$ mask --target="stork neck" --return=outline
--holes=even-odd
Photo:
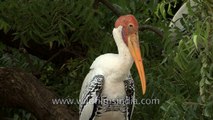
[[[132,57],[129,50],[127,46],[123,41],[124,40],[118,41],[120,40],[115,40],[116,42],[117,47],[118,51],[118,54],[123,57],[131,59],[130,58],[132,59]]]
[[[123,58],[127,64],[128,62],[130,66],[132,66],[133,60],[133,59],[127,46],[124,42],[123,38],[122,37],[122,28],[121,26],[117,28],[114,28],[113,32],[113,36],[117,46],[119,56]]]

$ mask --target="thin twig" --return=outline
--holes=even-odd
[[[121,11],[115,8],[109,1],[105,0],[100,0],[98,1],[102,3],[114,13],[116,13],[114,14],[118,17],[125,14]]]
[[[157,28],[153,26],[149,25],[143,25],[139,27],[139,30],[142,31],[147,30],[151,31],[155,33],[162,38],[163,38],[163,32],[161,31]]]

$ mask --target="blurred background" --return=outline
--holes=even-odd
[[[188,1],[188,14],[184,14],[179,20],[184,29],[180,29],[178,26],[168,27],[173,17],[178,10],[188,0],[87,0],[0,0],[0,67],[15,68],[31,73],[50,90],[55,92],[61,98],[69,98],[78,99],[82,82],[95,58],[104,53],[116,53],[117,49],[112,36],[112,32],[115,20],[122,14],[133,14],[138,20],[140,27],[139,35],[147,82],[147,91],[146,95],[142,96],[140,83],[138,75],[134,65],[131,70],[136,86],[136,97],[138,100],[145,99],[160,99],[160,104],[145,105],[137,104],[134,109],[133,120],[209,120],[213,119],[213,40],[212,35],[213,29],[213,5],[211,0],[193,0],[196,4],[191,7]],[[0,115],[15,120],[36,120],[36,117],[28,111],[20,107],[16,108],[6,107],[0,105]],[[78,104],[72,104],[67,106],[78,114]]]

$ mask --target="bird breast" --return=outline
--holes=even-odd
[[[104,80],[105,78],[104,85],[102,95],[105,96],[106,96],[110,99],[113,99],[122,98],[126,95],[125,90],[124,82],[123,82],[128,76],[130,72],[130,69],[133,63],[133,62],[132,58],[128,58],[121,56],[120,56],[117,54],[106,54],[99,56],[93,63],[91,67],[91,69],[96,73],[101,71],[101,74],[104,75]],[[95,72],[96,71],[98,72]]]
[[[128,75],[133,63],[131,56],[121,56],[117,54],[113,54],[110,53],[102,55],[97,58],[96,59],[91,66],[90,69],[102,71],[103,73],[101,74],[105,76],[103,77],[107,77],[111,78],[108,80],[112,81],[110,80],[117,82],[115,81],[121,80],[123,81],[127,75]]]

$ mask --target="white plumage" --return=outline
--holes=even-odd
[[[189,9],[187,5],[188,4],[190,4],[190,8],[194,11],[197,10],[192,8],[198,4],[192,0],[189,0],[189,1],[183,4],[177,12],[176,12],[169,25],[169,27],[173,28],[176,27],[180,29],[180,30],[184,30],[184,26],[181,24],[180,19],[183,18],[184,13],[186,15],[187,15],[189,11],[188,9]]]
[[[135,91],[134,86],[134,82],[130,74],[130,70],[132,66],[134,60],[141,80],[142,90],[143,94],[145,94],[146,88],[145,72],[143,67],[142,60],[139,43],[138,30],[138,23],[136,19],[133,15],[124,15],[126,16],[121,16],[117,19],[115,23],[115,27],[113,30],[113,36],[118,49],[118,54],[109,53],[102,55],[95,59],[90,68],[90,72],[87,75],[84,81],[81,89],[79,111],[80,109],[80,120],[130,120],[133,111],[134,105],[133,100],[134,102],[134,95]]]
[[[85,94],[83,93],[87,92],[89,86],[96,75],[100,75],[104,76],[104,81],[103,88],[101,94],[101,96],[105,96],[109,99],[112,100],[123,99],[126,97],[126,93],[125,89],[124,80],[127,80],[130,73],[130,68],[132,67],[133,61],[132,57],[127,46],[126,45],[123,41],[122,36],[122,26],[113,29],[113,36],[115,41],[118,48],[118,54],[109,53],[107,54],[102,55],[95,59],[90,68],[90,72],[87,75],[83,83],[81,90],[80,97],[80,101],[81,101]],[[95,93],[90,100],[83,108],[81,111],[80,120],[89,120],[91,117],[94,108],[93,101],[94,103],[97,97]],[[95,120],[101,119],[102,120],[125,120],[126,115],[123,113],[119,111],[110,111],[101,114],[101,117],[96,117],[96,119]]]

